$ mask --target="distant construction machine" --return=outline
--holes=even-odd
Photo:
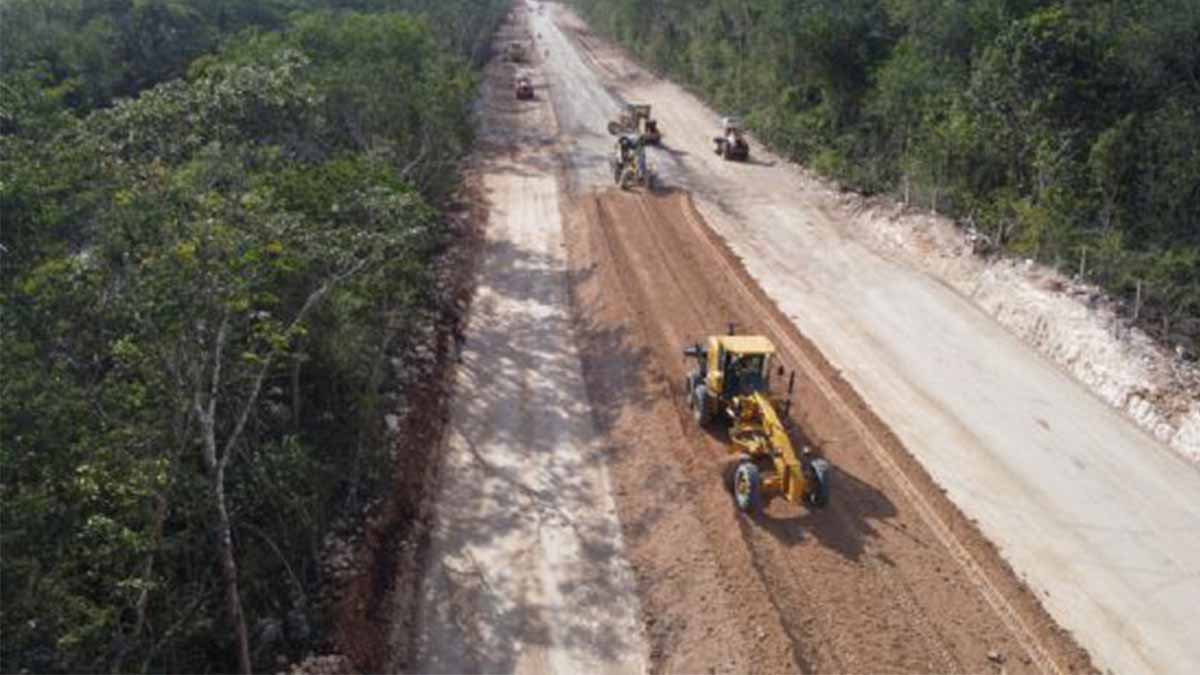
[[[628,104],[617,120],[609,122],[608,127],[609,133],[613,135],[622,134],[631,134],[640,135],[648,144],[655,145],[661,144],[661,134],[656,120],[651,117],[651,106],[647,104]]]
[[[518,76],[515,81],[515,96],[517,100],[530,100],[534,98],[534,91],[532,83],[529,77],[525,76]]]
[[[613,173],[614,182],[623,190],[638,186],[653,190],[655,186],[655,175],[646,158],[644,138],[625,135],[620,135],[615,143],[613,155],[610,160],[610,167]]]
[[[771,362],[776,350],[769,338],[754,335],[738,336],[731,324],[729,334],[708,337],[706,346],[699,343],[684,350],[685,357],[695,358],[697,365],[686,377],[685,388],[688,403],[698,424],[704,427],[720,418],[729,423],[730,452],[738,457],[729,475],[729,486],[740,511],[755,514],[771,499],[780,495],[790,502],[823,509],[829,502],[832,468],[828,461],[814,455],[807,447],[799,454],[795,451],[783,422],[790,409],[794,373],[789,381],[787,397],[771,397],[770,390]]]
[[[523,44],[515,41],[509,43],[506,47],[505,52],[505,56],[508,61],[515,63],[524,63],[527,59],[527,53]]]
[[[746,161],[749,157],[749,146],[744,137],[740,120],[733,117],[727,117],[722,119],[722,135],[714,137],[715,153],[727,160]]]

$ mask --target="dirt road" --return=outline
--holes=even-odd
[[[459,368],[417,626],[417,634],[394,637],[392,671],[410,668],[417,672],[562,672],[642,672],[644,657],[633,578],[626,562],[602,446],[598,443],[570,327],[555,164],[549,145],[557,133],[546,101],[513,102],[511,67],[498,63],[491,68],[484,93],[483,186],[490,207],[480,274]]]
[[[1006,332],[962,295],[871,250],[847,230],[827,190],[755,143],[750,164],[725,163],[712,153],[710,143],[718,116],[684,91],[635,67],[555,4],[531,10],[531,23],[549,52],[545,71],[564,137],[568,182],[577,193],[607,182],[602,161],[610,141],[601,131],[620,100],[652,103],[665,135],[666,149],[651,155],[666,183],[692,191],[698,212],[793,329],[813,343],[956,504],[973,519],[1056,617],[1106,667],[1120,672],[1187,671],[1200,667],[1200,641],[1195,640],[1192,614],[1200,599],[1200,474]],[[857,477],[892,503],[900,518],[932,499],[915,478],[913,490],[875,475]],[[720,308],[720,288],[702,295],[686,287],[682,293],[717,319],[707,327],[682,322],[692,330],[715,329],[740,307]],[[867,451],[883,471],[892,455],[852,414],[848,426],[866,434],[862,443],[833,455],[842,464],[850,453]],[[671,266],[678,249],[670,246],[655,256],[636,246],[638,257],[625,276]],[[688,332],[667,318],[668,343]],[[985,591],[982,596],[1005,615],[1004,604]],[[660,289],[666,277],[646,281]]]
[[[1095,666],[1076,638],[1106,667],[1121,672],[1193,670],[1200,645],[1189,643],[1191,608],[1200,603],[1200,477],[997,326],[963,297],[869,248],[848,231],[824,188],[755,145],[750,164],[723,163],[708,146],[717,115],[678,88],[639,70],[558,5],[526,1],[498,40],[527,39],[536,47],[532,65],[492,64],[484,86],[482,172],[488,218],[479,280],[460,365],[418,617],[392,637],[393,670],[425,672],[1084,672]],[[799,377],[793,412],[796,441],[818,448],[836,465],[833,505],[817,513],[776,501],[757,519],[737,514],[722,484],[725,438],[696,429],[682,404],[683,346],[732,323],[769,336]],[[624,100],[652,102],[667,144],[650,157],[669,189],[655,195],[611,190],[605,125]],[[519,69],[532,75],[538,98],[528,103],[512,101],[512,78]]]
[[[806,339],[793,330],[714,239],[686,193],[655,196],[606,192],[580,197],[567,224],[574,301],[579,317],[585,378],[593,399],[611,402],[619,412],[602,418],[597,425],[613,448],[614,482],[623,492],[618,501],[640,587],[652,592],[677,572],[678,547],[701,541],[712,555],[726,594],[717,600],[658,598],[643,592],[644,611],[665,622],[689,626],[692,618],[720,611],[719,640],[746,653],[786,653],[788,662],[748,670],[823,672],[971,672],[988,670],[1000,658],[1010,673],[1086,669],[1088,660],[1052,624],[979,536],[929,484],[902,483],[868,447],[868,435],[884,439],[890,463],[904,462],[904,454],[869,411],[840,409],[839,400],[861,405]],[[794,402],[801,442],[820,447],[837,464],[835,505],[816,513],[777,501],[757,520],[737,515],[720,480],[728,459],[722,434],[697,431],[678,387],[686,374],[681,347],[723,327],[726,320],[738,323],[742,331],[766,333],[777,344],[784,362],[801,370]],[[652,644],[667,656],[656,664],[666,671],[695,670],[683,659],[694,645],[689,636],[652,632]],[[688,512],[699,528],[678,532],[658,525],[664,513]],[[648,491],[638,485],[648,473],[674,477],[670,489]],[[748,639],[727,627],[742,625],[742,618],[763,628]],[[612,335],[620,335],[624,368],[614,367]],[[946,541],[968,546],[957,560]],[[870,427],[860,433],[850,417],[866,418]],[[900,471],[920,476],[920,470],[910,464]],[[729,671],[747,671],[735,662]]]

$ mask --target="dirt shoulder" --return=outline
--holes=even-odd
[[[1193,462],[1200,462],[1200,366],[1187,362],[1131,324],[1131,309],[1107,296],[1097,287],[1028,260],[976,255],[980,236],[960,227],[945,217],[887,199],[835,193],[831,186],[828,198],[839,205],[840,215],[878,250],[947,283],[1110,405],[1122,411],[1155,438]]]
[[[570,327],[559,203],[558,161],[553,148],[558,132],[534,60],[517,64],[499,60],[488,67],[482,94],[483,136],[479,154],[479,173],[488,215],[475,292],[453,390],[427,550],[414,605],[395,607],[406,619],[393,633],[389,671],[438,672],[640,672],[644,662],[637,596],[623,551],[622,537]],[[513,84],[518,73],[534,80],[534,99],[515,100]],[[498,35],[499,42],[530,40],[519,24],[508,24]]]
[[[355,550],[336,556],[340,565],[329,572],[340,577],[334,610],[333,651],[345,660],[305,663],[302,672],[383,672],[389,661],[389,634],[410,624],[432,520],[431,487],[438,483],[440,470],[440,446],[449,416],[449,394],[460,352],[461,336],[469,311],[482,242],[482,224],[486,218],[485,200],[480,199],[480,177],[469,170],[458,210],[448,215],[456,231],[454,247],[446,252],[440,265],[439,286],[443,309],[432,334],[426,336],[431,346],[423,356],[425,376],[404,390],[404,414],[390,416],[389,433],[394,438],[392,488],[387,497],[365,514],[365,525]]]

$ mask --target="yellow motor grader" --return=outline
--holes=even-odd
[[[651,117],[651,106],[647,104],[628,104],[625,110],[619,115],[618,119],[608,123],[608,130],[611,135],[626,134],[633,134],[640,135],[648,144],[657,145],[661,143],[661,134],[656,120]]]
[[[688,403],[698,424],[704,427],[718,421],[729,422],[729,451],[737,457],[729,476],[729,485],[738,509],[751,514],[759,512],[765,503],[776,496],[813,508],[824,508],[829,502],[832,468],[828,461],[815,455],[805,446],[800,454],[796,452],[783,422],[787,418],[795,373],[789,381],[786,397],[772,397],[770,390],[771,362],[776,350],[769,338],[754,335],[736,336],[732,325],[728,334],[708,337],[706,343],[686,348],[683,354],[696,360],[696,367],[686,376],[685,389]]]
[[[610,165],[613,175],[614,183],[624,190],[638,185],[653,191],[655,184],[655,175],[646,158],[644,138],[621,135],[616,141],[613,154],[610,160]]]

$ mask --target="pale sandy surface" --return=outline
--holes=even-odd
[[[481,269],[456,383],[417,626],[414,672],[642,673],[644,653],[635,589],[625,556],[605,463],[597,452],[597,439],[569,325],[555,161],[539,143],[552,141],[556,132],[545,99],[519,104],[512,102],[510,66],[493,65],[484,94],[483,185],[490,206]]]

